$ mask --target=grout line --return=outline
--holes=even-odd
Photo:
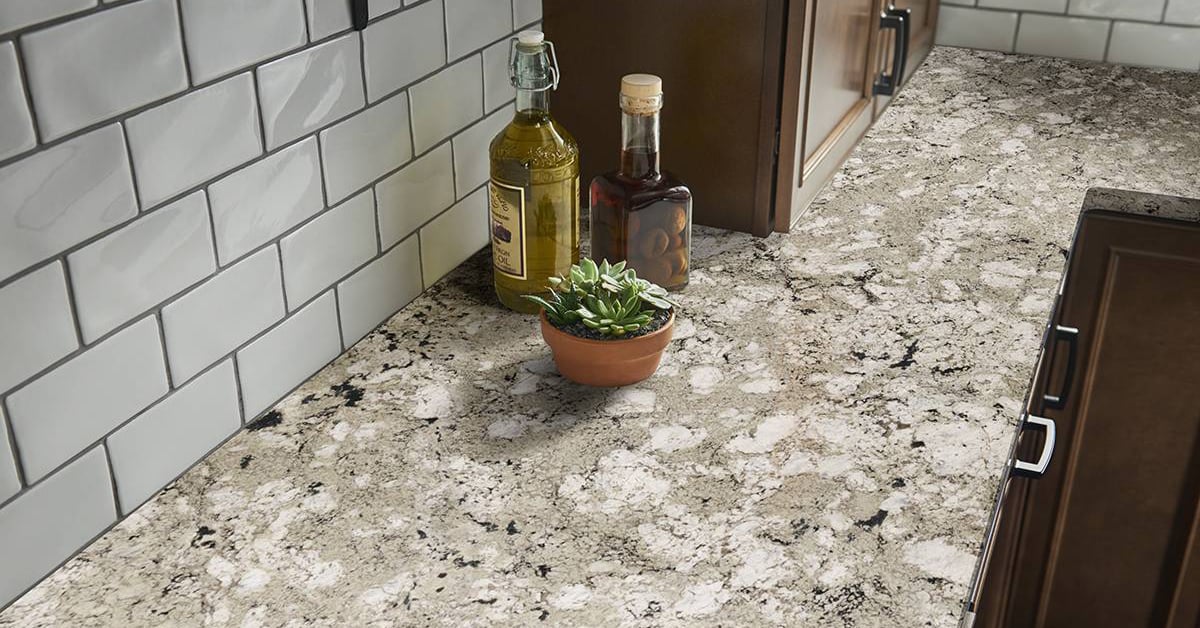
[[[18,79],[20,83],[22,94],[29,114],[35,137],[35,146],[28,151],[36,151],[45,141],[39,125],[38,116],[34,106],[28,73],[22,47],[13,39],[14,55],[18,69]],[[0,165],[4,164],[4,160],[0,160]]]
[[[299,307],[292,308],[287,293],[283,264],[281,243],[283,236],[270,244],[276,251],[276,256],[279,261],[280,273],[280,287],[283,295],[285,315],[284,317],[285,321],[289,315],[302,308]],[[326,212],[322,211],[319,215],[322,215]]]
[[[67,355],[73,355],[81,348],[86,346],[83,337],[77,301],[70,272],[70,267],[67,257],[63,256],[61,259],[57,259],[50,263],[60,264],[68,300],[68,309],[71,316],[77,344],[77,348]],[[16,389],[14,386],[10,391]],[[39,270],[44,267],[39,266]]]
[[[360,80],[362,91],[364,107],[369,106],[371,102],[369,98],[367,79],[366,43],[365,38],[366,28],[361,31],[354,31],[357,35],[361,80]]]
[[[187,45],[187,36],[184,26],[184,22],[182,6],[182,0],[175,0],[175,13],[180,35],[180,44],[182,51],[182,58],[184,62],[185,78],[189,87],[195,87],[195,83],[192,70],[192,65]]]
[[[130,178],[130,183],[133,193],[133,198],[137,211],[133,219],[141,215],[143,208],[138,176],[134,162],[132,152],[131,143],[128,136],[127,124],[127,120],[123,120],[117,123],[120,129],[122,140],[125,150],[125,157],[128,163]]]
[[[234,372],[235,391],[237,396],[237,400],[239,420],[243,427],[246,423],[244,409],[244,400],[241,382],[240,367],[237,357],[237,350],[235,349],[230,356]]]
[[[1105,62],[1109,62],[1109,54],[1114,33],[1116,21],[1112,19],[1109,23],[1102,59]]]
[[[263,104],[260,91],[258,76],[259,70],[262,66],[258,66],[250,70],[250,78],[252,86],[252,95],[255,101],[254,113],[259,133],[259,137],[262,153],[270,154],[270,144],[265,129],[265,125],[263,111]]]
[[[162,308],[160,308],[153,313],[156,322],[164,368],[166,372],[168,387],[168,392],[172,392],[178,388],[173,375],[167,351],[167,346],[162,316]]]
[[[348,348],[345,342],[345,337],[343,328],[342,317],[340,306],[340,295],[337,289],[339,281],[333,283],[329,290],[333,292],[333,298],[335,309],[335,319],[337,330],[339,346],[343,354]]]
[[[1023,22],[1023,13],[1017,13],[1017,22],[1015,26],[1010,48],[1010,52],[1016,52],[1021,26]]]
[[[21,461],[19,448],[12,423],[11,416],[7,408],[7,398],[0,398],[0,422],[6,433],[12,458],[12,462],[16,471],[19,488],[16,494],[12,495],[8,500],[0,500],[0,509],[24,493],[28,483]]]
[[[120,498],[111,455],[107,447],[107,435],[98,445],[102,450],[110,482],[110,486],[112,494],[116,520],[118,522],[123,518]],[[93,448],[88,448],[82,453],[89,453]],[[49,474],[45,477],[49,477],[53,474]]]

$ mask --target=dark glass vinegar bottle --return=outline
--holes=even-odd
[[[590,185],[591,255],[595,260],[626,261],[639,275],[672,291],[687,286],[689,274],[692,193],[680,180],[660,167],[660,113],[662,106],[662,82],[659,77],[645,74],[632,74],[623,77],[621,85],[622,137],[620,168],[595,177]]]

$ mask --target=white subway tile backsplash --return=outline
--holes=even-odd
[[[1165,21],[1169,23],[1200,26],[1200,0],[1168,0],[1165,16]]]
[[[368,13],[370,20],[399,9],[402,5],[401,0],[374,0],[369,2]],[[404,5],[411,4],[411,2],[405,2]]]
[[[116,512],[108,469],[103,448],[95,447],[51,477],[28,491],[0,510],[0,554],[4,559],[4,568],[0,570],[0,607],[5,606],[27,588],[48,573],[116,520]]]
[[[121,513],[128,514],[242,426],[233,361],[229,359],[179,389],[108,437],[107,442]]]
[[[27,35],[21,41],[38,124],[44,138],[53,139],[185,89],[187,85],[178,18],[173,0],[142,0],[96,13]]]
[[[339,284],[337,290],[344,347],[350,347],[378,325],[419,295],[422,290],[421,264],[418,237],[414,234]]]
[[[486,187],[478,190],[452,207],[420,230],[420,243],[424,284],[427,288],[489,243]]]
[[[2,406],[0,409],[0,503],[4,502],[19,492],[22,487],[17,473],[16,460],[8,437],[7,424]],[[0,604],[5,603],[0,595]]]
[[[196,91],[133,117],[126,123],[142,207],[148,208],[210,178],[252,159],[263,152],[257,117],[257,108],[251,74],[246,73]]]
[[[365,68],[368,99],[373,102],[409,84],[443,65],[446,61],[443,9],[441,0],[432,0],[370,25],[363,32]]]
[[[338,202],[409,160],[413,155],[409,132],[409,106],[407,93],[400,93],[320,133],[326,189],[330,203]]]
[[[167,354],[172,376],[176,382],[186,381],[276,322],[282,319],[285,313],[279,256],[276,248],[269,246],[230,267],[163,308],[162,319]]]
[[[410,235],[426,222],[446,209],[455,202],[454,177],[451,145],[445,144],[409,164],[399,171],[380,182],[376,187],[381,245],[386,249]]]
[[[1020,53],[1100,61],[1104,59],[1110,25],[1110,21],[1085,18],[1045,15],[1030,13],[1022,17],[1015,50]]]
[[[249,421],[270,407],[284,395],[339,354],[342,349],[339,335],[334,292],[331,290],[308,305],[237,353],[237,362],[245,419]]]
[[[507,2],[468,0],[443,0],[445,4],[447,51],[448,59],[452,61],[510,34],[512,30],[512,8]]]
[[[24,471],[30,481],[36,481],[166,393],[168,387],[157,323],[151,315],[143,319],[77,356],[10,395],[7,404],[9,415]]]
[[[1114,23],[1108,58],[1109,62],[1173,68],[1193,71],[1200,70],[1200,29],[1172,26],[1126,22]]]
[[[492,140],[502,131],[513,118],[513,107],[507,107],[499,110],[455,136],[453,140],[456,197],[461,198],[489,179],[490,173],[489,147]]]
[[[979,7],[1051,13],[1066,13],[1068,0],[978,0]],[[970,2],[964,2],[960,4],[970,5]]]
[[[85,342],[90,343],[160,302],[174,295],[211,274],[216,268],[206,200],[203,191],[197,192],[140,218],[129,225],[86,246],[68,257],[82,336]]]
[[[219,263],[225,265],[277,237],[322,209],[321,179],[316,139],[311,137],[211,184],[209,191],[215,231]]]
[[[367,190],[314,219],[280,241],[284,286],[289,308],[294,310],[376,255],[378,248],[375,226],[375,204],[372,192]]]
[[[411,103],[414,150],[419,154],[481,117],[483,112],[482,93],[482,74],[481,57],[477,54],[438,72],[433,76],[413,86],[409,91]]]
[[[542,0],[513,0],[512,4],[514,28],[520,29],[529,25],[542,19]]]
[[[184,34],[194,83],[201,83],[303,45],[306,41],[306,21],[302,0],[181,0]]]
[[[0,34],[8,32],[87,9],[96,5],[96,0],[8,0],[0,2]]]
[[[940,45],[957,46],[1011,52],[1020,14],[1015,12],[996,11],[950,6],[944,6],[939,9],[936,43]]]
[[[257,72],[261,105],[268,149],[272,149],[311,132],[364,106],[361,62],[358,33],[351,33],[340,38],[295,54],[260,67]]]
[[[7,158],[34,147],[36,143],[35,133],[23,90],[16,54],[16,49],[12,42],[0,43],[0,159]]]
[[[121,223],[136,214],[137,210],[123,134],[119,125],[113,124],[24,158],[0,170],[0,277],[7,277]]]
[[[62,263],[55,261],[19,279],[0,290],[0,345],[0,391],[8,390],[73,351],[78,347]]]
[[[330,35],[350,29],[351,25],[350,2],[343,0],[307,0],[306,4],[309,34],[311,41],[317,41]]]
[[[484,103],[485,111],[492,111],[502,104],[513,99],[515,95],[515,90],[510,79],[509,59],[511,42],[505,39],[484,49],[482,53],[484,90]]]
[[[1143,20],[1157,22],[1161,18],[1166,0],[1071,0],[1068,12],[1073,15],[1121,19]]]

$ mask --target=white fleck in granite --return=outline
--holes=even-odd
[[[1086,188],[1104,186],[1200,196],[1200,117],[1180,113],[1200,110],[1200,75],[937,48],[793,232],[760,239],[698,227],[693,271],[674,343],[657,376],[617,392],[580,388],[557,377],[534,320],[499,310],[490,292],[486,255],[472,259],[288,398],[256,429],[240,434],[0,615],[0,625],[427,626],[955,626],[1064,258]]]

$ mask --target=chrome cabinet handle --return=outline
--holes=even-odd
[[[1055,423],[1052,419],[1026,414],[1023,419],[1022,429],[1032,426],[1044,429],[1046,433],[1042,451],[1036,463],[1015,460],[1013,468],[1014,472],[1029,477],[1038,478],[1043,476],[1046,472],[1054,452],[1056,435]]]
[[[1052,409],[1063,409],[1066,405],[1067,397],[1071,387],[1077,363],[1079,329],[1061,325],[1055,325],[1054,343],[1065,340],[1068,344],[1068,350],[1067,363],[1064,375],[1062,390],[1056,396],[1048,393],[1043,394],[1044,407]]]

